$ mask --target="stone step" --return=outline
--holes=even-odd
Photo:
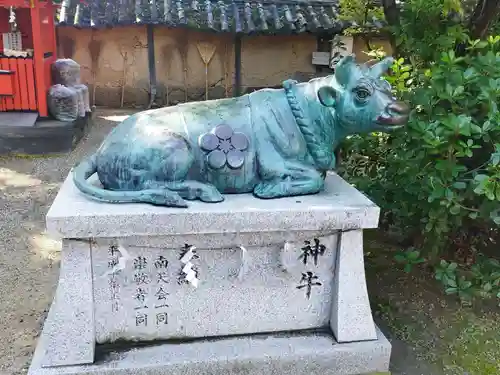
[[[331,335],[314,333],[259,335],[195,341],[188,343],[166,343],[145,347],[138,347],[125,350],[114,350],[98,353],[96,363],[88,365],[42,368],[41,362],[45,346],[43,333],[34,356],[28,375],[88,375],[92,374],[107,375],[176,375],[180,374],[205,375],[227,374],[234,375],[353,375],[361,374],[387,373],[390,358],[391,346],[380,330],[377,329],[377,340],[338,344]]]

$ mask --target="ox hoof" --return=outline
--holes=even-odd
[[[224,201],[224,198],[222,194],[215,187],[211,186],[207,186],[200,195],[199,198],[202,202],[212,203],[216,203]]]
[[[259,198],[265,199],[269,199],[284,196],[288,194],[287,183],[261,182],[255,187],[253,191],[255,196]]]

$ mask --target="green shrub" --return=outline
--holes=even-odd
[[[488,258],[481,254],[477,257],[476,262],[473,266],[467,269],[458,266],[457,262],[449,262],[442,260],[435,268],[435,278],[440,281],[443,285],[447,294],[456,294],[465,302],[470,303],[474,296],[485,298],[498,298],[500,302],[500,263],[497,259]]]
[[[457,43],[466,41],[467,36],[463,22],[463,3],[459,0],[409,0],[404,2],[400,16],[400,22],[393,31],[396,37],[399,50],[401,54],[407,56],[414,66],[422,66],[429,62],[438,60],[441,53],[454,48]]]
[[[474,252],[488,247],[500,227],[500,87],[500,35],[484,41],[470,42],[465,56],[456,56],[453,50],[441,53],[440,59],[422,71],[405,64],[405,59],[398,59],[393,68],[393,75],[387,78],[397,90],[397,94],[409,100],[413,110],[408,126],[389,135],[376,133],[365,137],[352,137],[342,146],[343,162],[339,169],[340,173],[375,200],[383,208],[382,227],[396,233],[410,246],[416,246],[424,258],[435,264],[448,249],[464,249]],[[447,285],[447,290],[465,296],[471,286],[465,278],[458,278],[451,281],[453,285]]]

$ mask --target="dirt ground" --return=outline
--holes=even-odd
[[[58,278],[60,242],[52,240],[44,231],[46,214],[62,182],[74,164],[95,150],[109,131],[131,111],[109,110],[98,110],[92,129],[73,152],[67,155],[39,158],[0,158],[0,328],[0,375],[25,374],[54,293]],[[430,276],[417,270],[411,276],[394,269],[389,247],[368,242],[367,260],[368,282],[376,320],[393,341],[392,375],[492,375],[500,373],[500,347],[498,339],[500,335],[500,316],[495,312],[464,310],[454,302],[444,298]]]
[[[394,255],[399,249],[381,239],[378,230],[365,231],[365,256],[369,294],[376,321],[392,342],[391,370],[393,375],[500,375],[500,309],[497,301],[475,301],[472,307],[462,306],[455,296],[444,295],[443,287],[434,280],[433,272],[424,266],[415,268],[409,273],[405,273],[401,266],[396,265],[393,259]]]
[[[72,153],[53,157],[30,157],[0,158],[0,328],[0,375],[22,374],[26,372],[39,334],[54,294],[59,272],[59,253],[62,243],[52,240],[45,232],[45,216],[62,182],[72,167],[86,155],[93,152],[113,127],[131,111],[114,111],[107,110],[98,112],[91,130]]]

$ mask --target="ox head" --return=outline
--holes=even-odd
[[[318,98],[324,106],[332,108],[339,122],[339,126],[343,128],[345,132],[350,134],[377,131],[388,131],[405,125],[409,116],[409,108],[405,103],[397,101],[392,94],[390,85],[386,80],[380,79],[393,63],[393,58],[387,58],[374,64],[357,65],[353,55],[343,58],[335,67],[335,80],[338,85],[334,86],[329,85],[320,87],[318,91]]]

